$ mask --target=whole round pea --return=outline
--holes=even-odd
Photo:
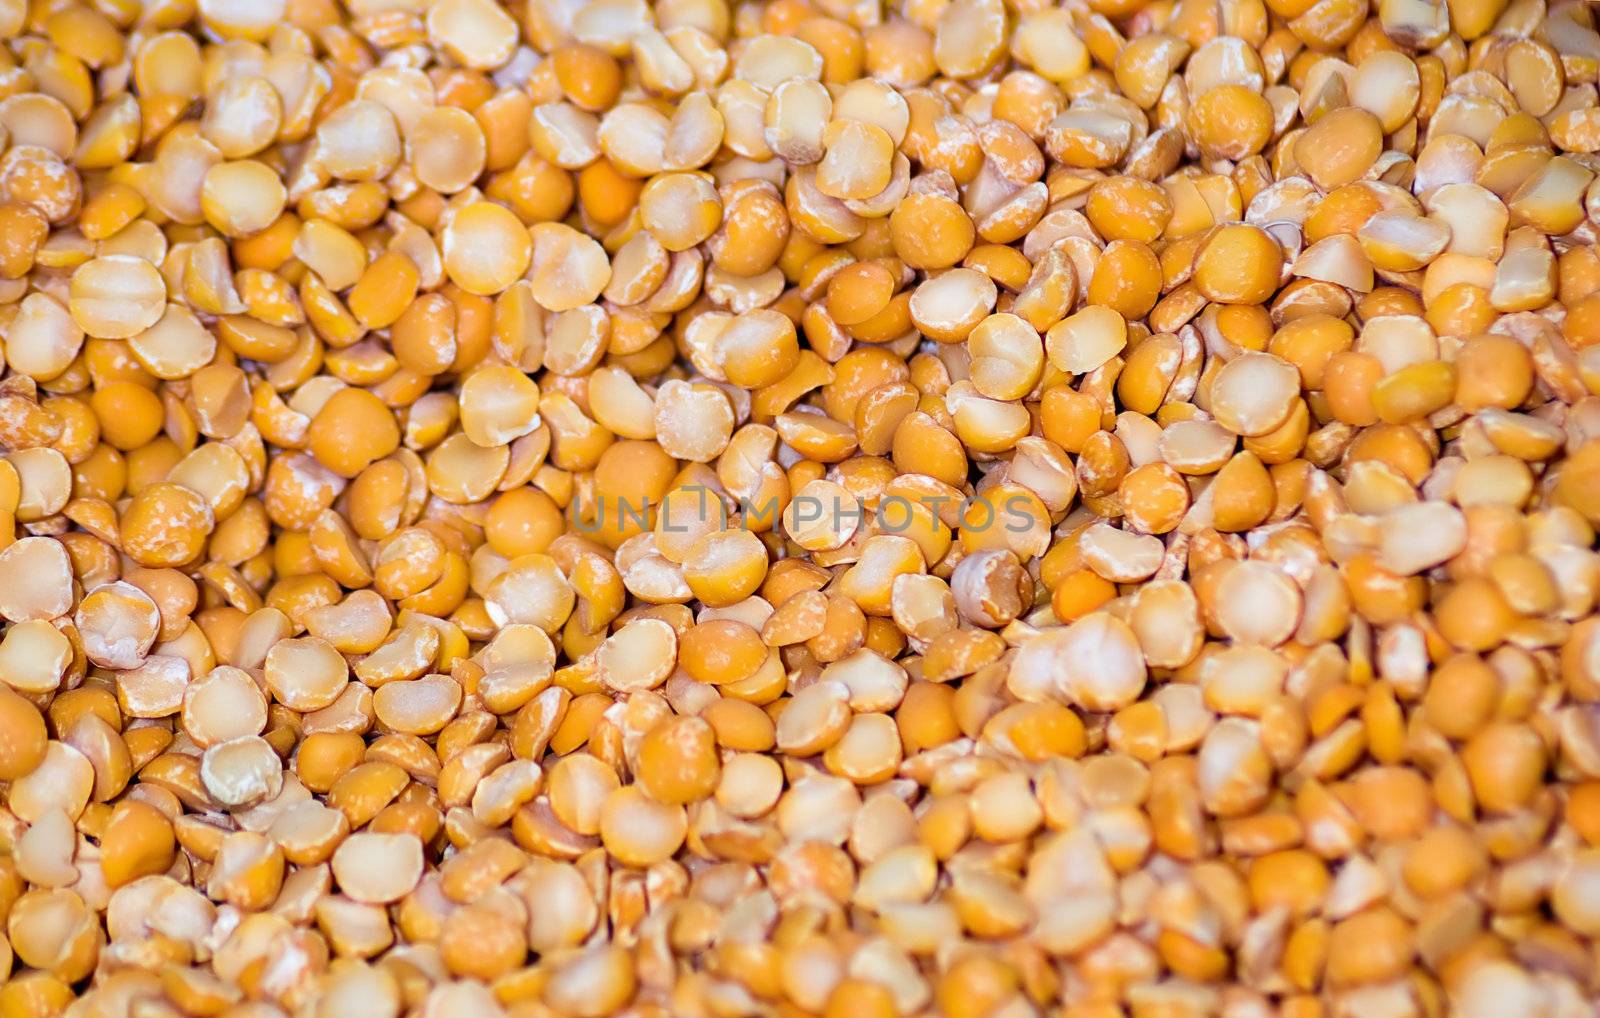
[[[536,488],[526,486],[502,493],[490,507],[484,525],[485,536],[491,548],[510,559],[526,554],[545,552],[553,541],[566,529],[562,510],[548,494]]]
[[[1260,304],[1270,298],[1276,288],[1283,259],[1282,250],[1274,239],[1258,226],[1235,224],[1220,228],[1198,252],[1194,269],[1194,281],[1203,296],[1212,301],[1231,304]]]
[[[117,450],[129,451],[146,445],[159,434],[164,423],[164,410],[160,398],[148,388],[131,381],[110,381],[95,391],[91,399],[91,404],[100,423],[101,437]]]
[[[344,477],[353,478],[373,462],[394,452],[400,441],[399,428],[393,414],[376,395],[362,389],[347,386],[334,394],[312,420],[308,434],[308,449],[317,460]]]

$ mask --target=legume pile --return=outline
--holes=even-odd
[[[809,0],[59,0],[0,0],[0,788],[0,1016],[823,1017],[827,1018],[1097,1016],[1593,1018],[1600,981],[1600,39],[1588,4],[1535,0]]]

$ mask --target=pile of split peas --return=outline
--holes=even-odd
[[[0,0],[0,1018],[1595,1018],[1600,977],[1600,42],[1594,5],[1574,0],[263,0]]]

